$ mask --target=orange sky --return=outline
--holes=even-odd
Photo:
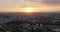
[[[21,10],[23,7],[32,7],[36,10],[32,12],[51,12],[56,11],[60,11],[60,0],[0,0],[0,12],[25,12]]]

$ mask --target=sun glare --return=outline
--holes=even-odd
[[[24,12],[33,12],[34,9],[30,7],[26,7],[22,10],[24,10]]]
[[[28,12],[32,12],[32,8],[25,8],[25,11]]]

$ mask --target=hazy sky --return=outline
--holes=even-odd
[[[21,9],[23,7],[33,7],[38,11],[33,11],[36,12],[49,12],[56,11],[60,11],[60,0],[0,0],[0,12],[22,12]]]

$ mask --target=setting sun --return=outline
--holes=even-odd
[[[26,7],[22,9],[24,13],[25,12],[33,12],[34,10],[34,8],[30,7]]]
[[[25,12],[32,12],[32,8],[25,8]]]

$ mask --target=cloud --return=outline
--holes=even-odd
[[[33,2],[39,2],[43,0],[41,0],[27,0]]]
[[[60,3],[60,0],[43,0],[41,1],[50,3],[52,2],[53,3]]]
[[[60,6],[60,0],[29,0],[32,2],[40,3],[51,6],[58,6],[56,5]]]
[[[54,5],[52,6],[59,5],[60,5],[60,0],[42,0],[41,2],[48,5]]]

